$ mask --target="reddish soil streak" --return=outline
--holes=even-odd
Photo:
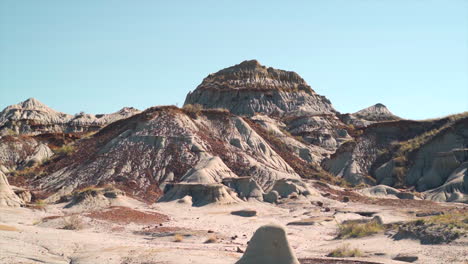
[[[117,206],[101,211],[94,211],[85,215],[86,216],[95,219],[107,221],[120,224],[127,224],[132,223],[145,225],[154,224],[158,224],[169,221],[169,217],[165,215],[153,212],[143,212],[132,209],[126,207]]]

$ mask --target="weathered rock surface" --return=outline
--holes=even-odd
[[[121,119],[129,117],[141,111],[133,108],[124,108],[117,112],[110,114],[95,115],[80,113],[74,116],[59,112],[49,107],[33,98],[30,98],[23,102],[6,107],[0,114],[0,135],[23,134],[35,135],[45,133],[54,133],[61,132],[65,133],[82,132],[96,131],[106,125]]]
[[[306,113],[313,114],[334,113],[335,111],[328,99],[315,93],[305,81],[297,73],[270,68],[268,68],[259,64],[257,60],[250,60],[222,70],[208,76],[203,81],[194,91],[188,94],[184,104],[199,104],[206,108],[225,108],[235,114],[244,115],[252,115],[257,112],[261,113],[282,115],[285,114],[301,114]]]
[[[63,187],[75,187],[85,185],[111,184],[120,185],[126,190],[134,192],[134,195],[148,195],[149,200],[157,198],[160,194],[159,186],[175,182],[200,183],[221,183],[222,179],[244,175],[252,177],[263,189],[271,187],[278,178],[299,178],[299,176],[280,155],[275,152],[264,139],[260,136],[241,118],[224,112],[206,111],[194,118],[175,107],[161,107],[149,109],[143,113],[110,125],[91,138],[80,141],[74,154],[61,160],[60,164],[53,164],[52,173],[35,182],[39,188],[57,190]],[[244,147],[243,151],[229,143],[234,137]]]
[[[242,258],[235,264],[300,264],[287,240],[285,228],[277,225],[266,225],[257,229],[249,243],[247,248]]]
[[[391,113],[385,105],[379,103],[361,110],[355,113],[341,115],[341,119],[347,124],[353,125],[357,127],[364,127],[377,122],[389,121],[400,120],[401,118]]]
[[[407,192],[403,192],[389,186],[383,185],[372,186],[374,187],[365,188],[358,191],[367,196],[374,197],[382,198],[403,199],[415,199],[414,194]]]
[[[53,154],[52,150],[45,144],[41,142],[34,138],[25,136],[18,137],[10,136],[5,136],[0,138],[0,165],[3,166],[4,173],[18,169],[22,169],[33,165],[38,164],[51,157]]]
[[[25,204],[23,200],[22,200],[16,195],[11,186],[10,186],[6,177],[1,171],[0,173],[0,207],[4,206],[9,207],[19,207],[24,205]]]
[[[225,186],[221,184],[207,184],[185,183],[179,183],[175,184],[170,184],[166,185],[165,194],[157,202],[169,202],[179,200],[187,196],[192,197],[192,206],[202,206],[210,204],[232,204],[242,202],[237,196],[235,192]]]
[[[104,208],[111,206],[121,206],[126,203],[121,199],[126,195],[123,191],[113,188],[90,188],[88,189],[74,193],[71,200],[65,207],[66,208],[93,210]]]
[[[468,140],[468,119],[465,113],[440,119],[425,121],[412,121],[404,120],[374,124],[362,129],[363,133],[354,140],[341,145],[334,155],[322,162],[322,166],[331,173],[345,179],[354,184],[358,184],[362,182],[371,183],[373,178],[377,183],[391,186],[410,187],[414,186],[418,192],[426,191],[426,198],[438,201],[453,201],[466,202],[466,195],[467,191],[464,174],[464,164],[468,159],[468,152],[466,148]]]
[[[240,198],[244,199],[255,199],[261,201],[263,201],[263,197],[264,193],[261,187],[250,177],[239,177],[237,178],[224,178],[222,181],[223,184],[236,191],[236,192]]]

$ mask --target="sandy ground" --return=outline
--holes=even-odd
[[[356,202],[345,203],[319,196],[286,200],[277,205],[253,201],[230,205],[210,205],[202,207],[193,207],[187,204],[174,202],[149,205],[127,198],[128,210],[117,207],[98,210],[94,212],[67,209],[63,209],[64,204],[50,205],[42,209],[16,208],[0,208],[0,263],[56,263],[91,264],[102,263],[131,264],[144,263],[148,264],[163,263],[204,263],[208,264],[235,263],[243,253],[237,253],[237,248],[244,250],[248,241],[257,228],[265,224],[276,223],[286,227],[289,240],[298,258],[316,258],[329,259],[325,256],[332,250],[345,244],[358,249],[365,253],[365,257],[348,259],[384,263],[405,263],[391,260],[394,256],[401,253],[418,256],[416,263],[468,263],[468,244],[466,238],[459,239],[447,245],[421,245],[417,240],[393,240],[385,233],[358,239],[335,240],[338,223],[345,220],[367,218],[352,212],[372,212],[381,216],[384,222],[388,223],[411,220],[415,217],[408,212],[419,208],[398,208],[394,206],[372,205]],[[231,215],[230,212],[242,209],[252,209],[257,211],[257,217],[244,217]],[[62,228],[72,221],[80,224],[80,230],[66,230]],[[304,225],[288,225],[288,223],[300,221]],[[205,243],[210,238],[216,238],[215,243]],[[323,207],[316,205],[317,201],[323,202]],[[449,205],[463,207],[466,205]],[[324,212],[326,206],[330,211]],[[182,241],[175,243],[176,238]]]

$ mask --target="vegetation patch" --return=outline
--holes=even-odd
[[[398,226],[398,232],[392,237],[397,240],[404,239],[416,239],[420,240],[421,244],[438,244],[449,243],[468,233],[468,211],[460,211],[458,212],[452,212],[440,215],[428,217],[407,223]]]
[[[359,249],[355,248],[350,248],[348,243],[343,245],[337,248],[330,252],[327,256],[330,257],[340,257],[338,258],[347,257],[360,257],[364,255]]]
[[[337,238],[340,239],[354,238],[358,238],[368,236],[379,233],[384,231],[384,226],[376,221],[369,221],[371,222],[364,223],[360,223],[352,222],[346,223],[339,225],[339,229]]]
[[[60,156],[70,156],[75,150],[74,146],[72,145],[64,145],[54,150],[54,153]]]
[[[74,215],[67,217],[63,218],[63,225],[62,229],[69,230],[78,230],[83,229],[84,225],[83,221],[81,219],[78,215]]]
[[[199,104],[187,104],[182,107],[183,111],[188,115],[194,118],[198,117],[202,111],[203,110],[203,106]]]

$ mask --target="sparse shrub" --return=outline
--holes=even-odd
[[[73,215],[68,217],[63,218],[63,221],[64,225],[62,229],[69,230],[78,230],[82,229],[84,225],[80,217],[76,215]]]
[[[6,132],[5,134],[9,136],[15,136],[19,134],[14,130],[9,128],[5,130],[7,131]]]
[[[337,248],[330,252],[327,256],[330,257],[341,257],[339,258],[346,257],[358,257],[363,256],[363,254],[360,250],[356,248],[352,249],[349,246],[349,244],[345,244]]]
[[[43,209],[46,205],[45,201],[40,199],[38,200],[36,200],[33,206],[34,208],[39,209]]]
[[[61,156],[67,156],[71,155],[74,151],[75,150],[74,146],[70,145],[64,145],[54,150],[55,153]]]
[[[343,239],[350,238],[358,238],[367,236],[375,234],[380,232],[384,230],[384,226],[380,224],[375,221],[369,221],[371,222],[363,223],[358,223],[352,222],[339,225],[339,232],[337,238]]]
[[[173,243],[174,242],[182,242],[184,238],[183,235],[179,234],[175,234],[174,237]]]
[[[203,110],[203,106],[199,104],[193,104],[195,105],[189,104],[185,105],[183,107],[184,112],[193,117],[197,117],[201,112]]]
[[[208,238],[205,242],[206,243],[216,243],[218,240],[219,239],[215,236],[213,235],[209,237]]]

